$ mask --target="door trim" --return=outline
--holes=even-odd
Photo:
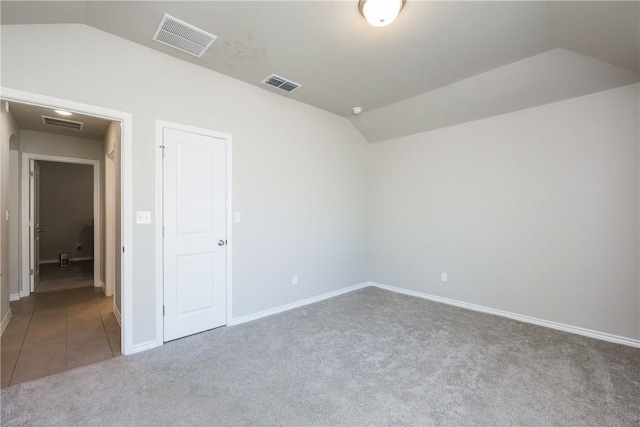
[[[170,129],[188,132],[217,138],[225,140],[226,154],[226,219],[225,230],[227,243],[226,264],[226,308],[226,325],[230,325],[232,320],[232,256],[233,250],[232,227],[232,138],[231,134],[224,133],[162,120],[156,120],[156,226],[155,230],[156,242],[156,345],[161,347],[164,343],[163,313],[164,295],[164,278],[163,271],[164,255],[162,242],[163,212],[163,166],[162,161],[163,129]]]
[[[133,341],[133,261],[132,241],[133,221],[132,177],[133,173],[132,162],[133,155],[132,144],[133,139],[132,114],[117,110],[78,102],[4,87],[0,87],[0,97],[5,100],[77,112],[83,114],[121,122],[121,142],[122,146],[121,155],[121,239],[123,251],[121,255],[121,281],[122,285],[121,300],[121,309],[122,330],[121,348],[124,355],[135,353]]]
[[[93,200],[92,200],[94,223],[94,286],[101,287],[100,275],[102,262],[101,237],[102,222],[101,207],[101,172],[100,161],[87,159],[28,153],[22,153],[22,172],[21,176],[22,186],[22,219],[30,218],[32,195],[30,190],[31,182],[29,174],[31,161],[49,161],[53,162],[86,165],[92,166],[93,172]],[[22,259],[30,260],[32,255],[30,236],[30,230],[31,226],[28,221],[23,220],[21,229],[22,251]],[[21,297],[27,297],[36,290],[31,290],[30,262],[21,262],[22,286],[20,293]]]

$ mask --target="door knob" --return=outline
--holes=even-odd
[[[226,245],[227,241],[226,243],[226,240],[220,240],[217,242],[218,246],[222,246]]]

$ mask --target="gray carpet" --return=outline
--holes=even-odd
[[[117,358],[5,389],[2,393],[2,425],[422,425],[640,425],[640,350],[392,293],[375,288],[368,288],[243,325],[214,330],[167,344],[161,348],[127,357]]]

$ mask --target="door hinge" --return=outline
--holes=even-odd
[[[31,178],[32,177],[34,176],[34,172],[31,171],[30,174]]]
[[[165,314],[165,307],[163,304],[163,317]]]
[[[30,275],[34,275],[34,269],[30,269]]]
[[[165,146],[163,145],[158,146],[161,148],[162,152],[162,156],[164,159],[165,155]]]
[[[165,235],[165,228],[166,227],[162,226],[162,236],[164,239]]]
[[[125,248],[123,245],[122,250],[123,254],[125,252]]]

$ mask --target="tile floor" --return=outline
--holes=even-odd
[[[43,293],[34,293],[29,297],[10,303],[13,316],[0,340],[1,349],[0,372],[1,386],[4,387],[106,359],[120,355],[120,327],[113,313],[113,297],[105,297],[100,288],[86,287],[74,289]]]

